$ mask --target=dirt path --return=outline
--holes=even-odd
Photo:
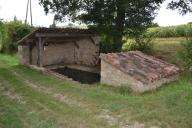
[[[83,108],[87,107],[86,106],[80,102],[79,102],[74,99],[67,97],[67,96],[60,93],[56,92],[53,91],[53,88],[44,87],[40,85],[35,84],[26,79],[21,75],[14,71],[12,71],[15,76],[17,76],[17,78],[21,81],[25,82],[27,86],[32,88],[42,93],[44,93],[50,95],[51,95],[62,102],[69,105],[70,106],[77,106]]]

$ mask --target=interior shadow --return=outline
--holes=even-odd
[[[100,75],[98,74],[85,71],[74,69],[66,67],[62,68],[52,69],[52,71],[54,71],[58,73],[66,76],[73,79],[73,80],[78,81],[84,84],[91,84],[95,83],[100,82]]]

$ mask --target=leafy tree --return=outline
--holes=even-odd
[[[159,24],[157,23],[153,23],[149,26],[152,27],[159,27]]]
[[[185,64],[187,69],[190,71],[192,71],[192,39],[189,38],[189,37],[191,33],[190,31],[187,31],[187,35],[186,36],[187,40],[186,41],[182,43],[183,47],[183,50],[181,51],[180,52],[181,57]],[[169,3],[168,8],[169,8],[173,10],[177,10],[181,13],[180,14],[184,15],[188,13],[191,13],[192,11],[192,0],[173,0]],[[191,30],[191,22],[188,23],[190,28]]]
[[[175,10],[177,10],[181,13],[179,14],[186,15],[184,14],[188,13],[192,12],[192,0],[173,0],[168,4],[168,8]]]
[[[68,20],[68,19],[72,21],[79,21],[80,23],[84,23],[88,25],[95,28],[104,34],[108,35],[108,37],[111,37],[114,43],[113,44],[114,51],[120,51],[122,47],[123,37],[125,34],[129,34],[131,36],[139,35],[149,26],[150,26],[156,14],[156,11],[164,0],[40,0],[40,5],[42,5],[43,6],[46,13],[55,13],[56,15],[57,20],[64,21]]]
[[[0,19],[0,51],[1,51],[3,47],[3,43],[5,39],[6,35],[5,31],[5,27],[4,23],[2,19]]]

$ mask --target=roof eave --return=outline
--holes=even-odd
[[[34,33],[38,30],[36,29],[34,30],[30,33],[25,36],[20,40],[16,43],[19,45],[26,45],[26,40],[32,36],[34,35],[32,34],[36,34]]]

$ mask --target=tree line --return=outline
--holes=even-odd
[[[180,25],[174,26],[158,27],[152,27],[147,30],[147,34],[154,36],[152,37],[162,38],[177,37],[185,37],[187,38],[192,37],[192,24],[188,23],[190,24]]]

